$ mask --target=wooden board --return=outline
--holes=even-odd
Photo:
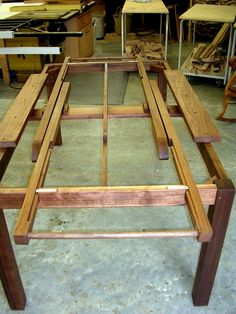
[[[172,139],[172,145],[171,150],[178,174],[182,184],[187,185],[188,189],[185,196],[187,205],[189,209],[190,216],[194,227],[198,230],[199,234],[198,239],[202,242],[206,242],[210,240],[212,235],[212,229],[208,219],[200,197],[199,193],[189,166],[186,158],[181,144],[179,140],[173,124],[169,115],[167,108],[160,92],[155,81],[151,81],[151,86],[157,102],[158,107],[161,113],[162,117],[164,123],[168,129],[169,135]]]
[[[180,70],[165,70],[164,72],[168,83],[179,106],[193,139],[196,142],[213,142],[220,141],[221,138],[218,132],[209,115],[204,108],[201,103],[198,97],[193,90],[191,86],[183,74]]]
[[[43,73],[39,74],[32,74],[24,85],[11,106],[5,115],[0,124],[0,147],[16,147],[22,133],[32,110],[36,104],[41,92],[47,78],[47,74]]]
[[[39,199],[38,208],[57,208],[61,207],[66,208],[103,208],[129,206],[141,207],[144,206],[182,206],[185,202],[186,187],[182,185],[155,185],[150,186],[119,186],[97,187],[54,187],[37,189]],[[26,188],[0,188],[0,208],[11,209],[22,207],[27,190]],[[215,204],[217,189],[215,184],[202,184],[197,186],[203,204],[210,205]]]
[[[66,74],[68,66],[67,64],[71,58],[67,57],[66,57],[62,65],[54,86],[49,98],[48,102],[44,111],[43,116],[38,127],[33,141],[32,150],[32,161],[36,161],[46,132],[52,113],[58,97],[61,87],[63,83],[63,80]]]
[[[38,202],[38,196],[36,193],[36,189],[41,186],[44,179],[46,175],[46,171],[50,156],[50,148],[55,140],[58,129],[61,113],[69,92],[70,84],[71,83],[65,82],[62,86],[58,99],[45,136],[42,146],[30,180],[26,195],[15,227],[14,234],[15,239],[16,243],[21,244],[28,244],[28,232],[31,231],[36,213]]]
[[[10,11],[12,12],[31,11],[72,11],[77,11],[81,12],[81,7],[80,3],[76,4],[41,4],[21,5],[17,6],[13,5],[10,7]]]
[[[158,154],[159,158],[159,159],[163,160],[164,159],[168,159],[169,155],[168,150],[169,150],[168,146],[168,142],[165,128],[164,128],[160,114],[157,108],[155,99],[152,93],[149,81],[142,59],[140,55],[137,56],[139,73],[142,81],[144,91],[146,99],[150,112],[152,123],[153,130],[153,134]]]

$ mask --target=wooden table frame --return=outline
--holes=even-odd
[[[104,58],[89,59],[84,62],[80,60],[71,61],[69,57],[61,64],[47,65],[41,74],[33,75],[19,94],[0,124],[0,178],[2,178],[28,120],[40,120],[33,144],[32,158],[35,164],[28,188],[0,187],[0,209],[21,208],[14,232],[14,236],[16,244],[28,244],[31,239],[63,239],[136,238],[185,237],[196,237],[202,244],[198,266],[192,292],[193,305],[208,305],[223,245],[235,192],[233,184],[224,170],[211,143],[220,139],[219,135],[189,84],[178,70],[171,70],[166,62],[143,61],[138,55],[136,59]],[[78,231],[55,233],[49,231],[39,232],[32,230],[38,207],[42,208],[75,207],[155,206],[186,205],[188,208],[193,228],[188,230],[156,230],[129,232],[96,232],[86,233]],[[131,118],[134,117],[151,118],[157,153],[160,159],[167,159],[171,151],[180,181],[180,185],[130,186],[109,186],[109,179],[107,173],[107,146],[109,142],[109,118]],[[43,186],[53,146],[62,144],[60,128],[60,122],[65,119],[103,119],[102,186],[94,187],[61,187],[49,188]],[[0,272],[2,283],[11,309],[25,309],[26,297],[19,273],[2,209],[0,213]],[[94,107],[72,107],[68,105],[70,83],[65,81],[66,73],[79,73],[86,71],[104,71],[104,90],[103,105]],[[110,71],[138,71],[141,79],[147,103],[134,106],[108,106],[108,80]],[[209,172],[209,182],[196,185],[194,181],[181,144],[176,134],[171,117],[183,116],[192,137],[196,144]],[[48,90],[48,102],[43,111],[34,107],[45,84]],[[168,83],[175,97],[177,105],[172,107],[165,106],[167,85]],[[158,82],[149,79],[146,71],[158,72]],[[206,129],[197,127],[202,120],[209,119]],[[19,104],[25,106],[25,114],[22,118],[22,108],[19,112]],[[208,218],[205,212],[203,205],[209,205]],[[25,98],[28,89],[31,93]],[[14,111],[15,120],[11,118]],[[5,128],[6,123],[12,127]],[[192,115],[196,116],[192,122]]]

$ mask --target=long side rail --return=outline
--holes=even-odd
[[[152,124],[153,134],[158,154],[160,160],[161,159],[168,159],[169,155],[168,139],[167,138],[166,130],[162,122],[162,120],[156,105],[156,102],[151,90],[149,80],[143,63],[142,59],[140,55],[138,55],[137,58],[138,62],[137,64],[140,76],[142,81],[143,87],[147,102],[150,112]]]
[[[57,101],[45,135],[39,155],[32,174],[24,201],[15,227],[14,234],[15,242],[19,244],[27,244],[29,240],[28,237],[28,233],[32,228],[36,213],[38,201],[38,195],[35,190],[41,186],[46,175],[46,171],[49,160],[51,148],[55,141],[59,123],[62,110],[67,99],[70,86],[70,83],[66,82],[63,84]]]
[[[66,57],[61,67],[60,72],[59,72],[55,83],[44,111],[43,115],[36,132],[34,138],[32,148],[32,161],[36,161],[38,157],[40,149],[42,145],[49,123],[58,97],[63,83],[63,79],[64,79],[67,72],[68,67],[68,63],[70,59],[69,57]]]
[[[202,242],[210,241],[212,234],[212,229],[208,219],[204,208],[198,191],[186,158],[181,144],[175,130],[174,126],[170,117],[165,103],[155,81],[151,81],[151,85],[153,93],[162,116],[163,121],[171,136],[173,145],[171,148],[172,153],[176,166],[179,177],[183,184],[188,186],[188,190],[186,193],[186,202],[188,206],[190,215],[193,225],[199,232],[198,240]]]

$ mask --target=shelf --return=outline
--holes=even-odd
[[[220,79],[224,80],[225,76],[225,58],[224,61],[224,65],[222,70],[218,72],[210,71],[200,71],[195,69],[192,71],[188,69],[189,64],[190,62],[192,51],[191,52],[188,56],[184,62],[181,67],[182,72],[186,75],[191,76],[207,77],[209,78]]]

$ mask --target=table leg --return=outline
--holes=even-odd
[[[121,51],[123,57],[124,54],[124,15],[122,12],[121,17]]]
[[[167,56],[168,42],[168,30],[169,18],[169,14],[166,14],[166,21],[165,36],[165,60],[167,60]]]
[[[193,21],[193,26],[194,26],[193,30],[193,34],[192,47],[194,48],[196,40],[196,21]]]
[[[225,70],[224,83],[225,85],[227,81],[230,77],[231,71],[229,69],[229,61],[231,54],[232,49],[231,42],[233,45],[233,26],[231,23],[230,28],[230,33],[228,45],[228,49],[226,61],[225,66]]]
[[[178,63],[178,68],[179,70],[181,66],[181,62],[182,48],[183,32],[183,21],[185,20],[181,20],[180,23],[180,35],[179,48]]]
[[[162,43],[162,39],[161,41],[162,37],[162,14],[160,14],[160,27],[159,31],[160,37],[160,45]]]
[[[0,209],[0,275],[3,287],[5,291],[8,302],[11,309],[16,310],[24,310],[26,302],[26,298],[19,272],[14,253],[9,235],[7,226],[4,215],[3,209]]]
[[[216,183],[218,192],[217,193],[215,205],[209,206],[208,217],[213,229],[213,236],[210,242],[202,244],[197,270],[192,292],[193,304],[196,306],[201,306],[208,305],[217,269],[221,254],[222,249],[230,215],[234,197],[235,189],[231,180],[229,179],[220,179],[216,181]]]

